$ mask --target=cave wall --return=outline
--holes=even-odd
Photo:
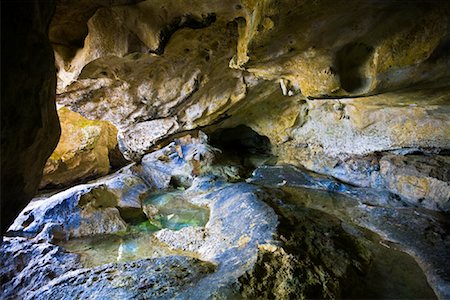
[[[19,212],[24,208],[34,195],[41,179],[45,162],[56,146],[60,134],[60,130],[55,103],[56,76],[55,72],[53,51],[48,39],[48,29],[54,10],[55,3],[51,1],[2,1],[1,6],[2,13],[1,20],[2,27],[1,76],[1,223],[2,234]]]
[[[194,1],[188,5],[184,2],[155,0],[101,8],[92,15],[86,25],[88,29],[82,46],[72,46],[72,56],[65,56],[59,46],[55,46],[59,69],[58,103],[91,119],[108,120],[118,127],[118,146],[127,159],[137,161],[158,144],[176,134],[200,128],[208,133],[244,125],[269,138],[279,163],[290,163],[320,173],[330,175],[353,185],[386,189],[400,195],[413,204],[439,210],[450,210],[450,183],[434,175],[440,161],[444,170],[450,170],[446,154],[450,148],[450,50],[450,1],[330,1],[265,0],[261,1]],[[430,165],[424,169],[421,159],[406,157],[415,153],[425,156]],[[439,195],[433,192],[438,185]]]
[[[109,121],[118,128],[118,146],[127,159],[139,161],[142,156],[167,138],[182,132],[200,128],[208,132],[243,124],[269,138],[280,161],[302,166],[314,171],[331,175],[355,185],[377,187],[386,185],[383,174],[393,174],[388,170],[382,171],[380,162],[385,154],[402,155],[416,151],[430,155],[437,155],[450,149],[449,115],[450,41],[450,3],[446,1],[339,1],[249,0],[215,1],[117,0],[113,1],[95,0],[72,1],[58,0],[53,18],[53,2],[7,2],[3,5],[2,38],[5,49],[2,53],[2,176],[2,198],[20,208],[34,192],[45,160],[55,145],[59,129],[53,104],[47,101],[54,96],[55,81],[52,56],[47,37],[53,46],[57,68],[57,103],[89,118]]]
[[[342,98],[366,97],[365,102],[379,102],[375,96],[383,94],[381,106],[395,108],[402,104],[415,105],[414,101],[422,101],[419,105],[426,105],[426,95],[411,96],[406,102],[394,93],[420,85],[426,88],[436,88],[431,99],[444,97],[440,103],[444,110],[449,101],[445,89],[450,79],[450,62],[448,48],[450,33],[450,3],[441,1],[269,1],[237,1],[209,2],[200,1],[187,5],[178,1],[145,1],[134,4],[99,8],[87,22],[88,31],[83,46],[72,50],[76,55],[65,57],[58,44],[55,48],[59,67],[58,103],[91,118],[108,120],[119,128],[119,145],[129,159],[137,160],[159,141],[176,133],[214,124],[228,118],[234,119],[234,123],[243,123],[256,120],[245,120],[245,107],[259,108],[258,103],[268,103],[284,117],[277,120],[281,127],[275,124],[259,129],[270,131],[274,144],[280,144],[292,139],[304,142],[309,132],[290,129],[303,126],[305,119],[301,115],[308,111],[327,109],[325,105],[307,102],[314,99],[328,99],[332,106],[345,106],[344,101],[337,103]],[[352,144],[335,143],[335,152],[361,154],[395,148],[422,146],[421,142],[412,142],[396,137],[382,137],[384,128],[371,135],[371,139],[382,139],[381,147],[373,147],[362,153],[351,150]],[[429,147],[448,147],[448,132],[444,131],[435,144],[430,143]],[[349,139],[349,129],[341,134]],[[323,134],[316,130],[316,136]]]

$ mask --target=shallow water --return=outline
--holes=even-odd
[[[189,226],[200,227],[205,226],[209,218],[209,209],[204,207],[197,206],[190,203],[182,196],[181,192],[173,192],[169,193],[166,193],[154,195],[144,200],[144,205],[151,205],[156,210],[153,217],[149,218],[150,223],[159,228],[167,228],[173,230],[178,230]]]
[[[83,266],[87,268],[94,267],[110,263],[121,262],[127,262],[147,258],[154,258],[171,255],[183,255],[196,257],[195,253],[169,249],[165,244],[159,242],[153,235],[156,231],[166,228],[173,230],[179,230],[185,227],[192,226],[205,226],[209,218],[209,209],[193,205],[181,197],[181,192],[170,192],[168,193],[155,195],[145,200],[143,204],[152,205],[158,210],[152,219],[146,220],[138,220],[134,223],[129,225],[127,232],[116,234],[99,235],[73,239],[58,244],[70,252],[79,254]]]
[[[133,261],[146,258],[154,258],[173,255],[197,256],[193,253],[182,251],[175,251],[170,249],[165,245],[161,243],[150,233],[129,233],[122,235],[117,235],[113,234],[107,235],[99,235],[74,239],[58,244],[70,252],[79,254],[83,267],[88,268],[99,266],[110,263]]]

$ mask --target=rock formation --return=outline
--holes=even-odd
[[[44,175],[40,185],[41,189],[47,185],[60,186],[66,186],[72,183],[85,179],[108,174],[110,170],[111,166],[119,166],[124,162],[119,160],[121,155],[117,145],[117,130],[111,123],[104,121],[88,120],[76,113],[71,111],[66,108],[60,108],[58,112],[61,128],[61,136],[58,145],[46,163],[44,169]]]

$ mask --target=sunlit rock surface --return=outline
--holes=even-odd
[[[40,185],[41,188],[48,185],[61,186],[66,186],[72,183],[88,178],[98,177],[109,173],[112,165],[120,165],[121,161],[114,161],[115,157],[120,155],[117,145],[117,129],[110,123],[103,121],[88,120],[80,115],[65,108],[57,110],[61,126],[61,136],[58,145],[46,163],[43,178]],[[113,152],[119,152],[116,156]],[[111,157],[113,161],[109,161]]]

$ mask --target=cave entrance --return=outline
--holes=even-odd
[[[222,128],[210,133],[210,145],[223,151],[220,160],[225,163],[239,166],[242,172],[241,176],[246,177],[250,176],[254,169],[259,166],[265,164],[276,164],[276,158],[272,153],[272,146],[268,137],[259,134],[248,126],[242,124],[235,127],[227,128]]]

